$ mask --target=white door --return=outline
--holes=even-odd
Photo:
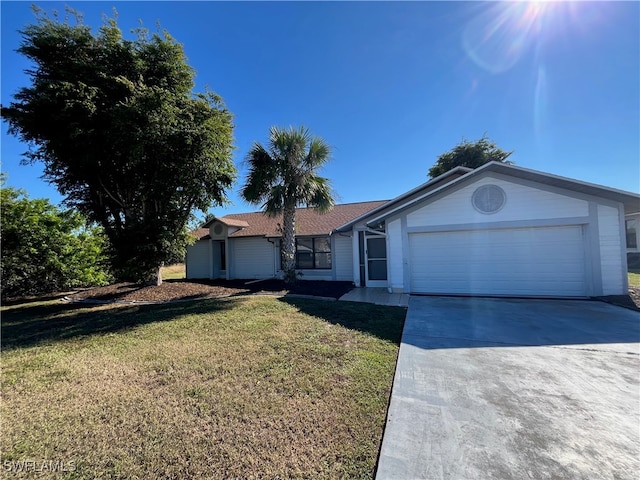
[[[387,287],[387,264],[386,241],[386,237],[382,235],[374,235],[366,233],[365,236],[365,260],[366,282],[366,287]]]
[[[417,293],[430,293],[540,296],[588,296],[585,274],[585,252],[581,225],[555,227],[482,230],[409,234],[411,291]]]

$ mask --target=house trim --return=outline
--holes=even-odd
[[[503,221],[493,222],[454,224],[429,226],[411,227],[407,227],[407,233],[424,233],[454,231],[475,230],[496,229],[519,228],[544,227],[561,226],[589,224],[591,216],[585,216],[583,217],[574,217],[554,218],[530,220]]]

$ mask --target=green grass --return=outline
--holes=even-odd
[[[640,287],[640,273],[636,273],[630,272],[628,274],[628,282],[630,286]]]
[[[182,279],[186,278],[186,267],[184,263],[178,264],[170,265],[162,267],[162,274],[163,280],[171,280]]]
[[[371,478],[381,439],[405,309],[344,302],[326,302],[302,299],[288,300],[265,297],[247,297],[144,307],[70,305],[52,301],[3,306],[2,402],[0,412],[4,421],[0,435],[3,464],[27,460],[73,462],[74,471],[37,474],[43,478]],[[33,478],[34,472],[24,472],[15,478]]]

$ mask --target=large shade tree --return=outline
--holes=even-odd
[[[269,140],[266,147],[256,141],[246,156],[249,169],[247,180],[241,191],[242,197],[250,203],[261,206],[265,214],[274,217],[282,214],[282,265],[285,281],[291,283],[296,281],[295,260],[295,213],[298,206],[312,207],[321,212],[327,212],[334,206],[334,201],[329,180],[318,175],[318,170],[330,160],[331,148],[323,139],[313,135],[304,127],[297,128],[291,127],[287,128],[271,127],[269,134]]]
[[[428,174],[430,178],[434,178],[458,166],[468,167],[474,169],[483,165],[491,161],[496,161],[508,164],[514,164],[507,158],[514,152],[507,152],[497,147],[485,134],[483,137],[474,142],[464,140],[451,150],[440,155],[436,163],[429,169]]]
[[[30,145],[25,162],[44,162],[46,179],[53,183],[65,198],[65,203],[102,225],[111,245],[114,270],[120,278],[161,283],[160,268],[162,263],[183,255],[188,237],[186,230],[194,210],[207,210],[226,201],[226,190],[234,181],[236,172],[232,160],[232,116],[219,96],[212,93],[193,94],[195,71],[187,63],[183,48],[166,32],[150,34],[142,28],[135,30],[135,39],[125,39],[115,19],[106,19],[95,35],[74,10],[64,22],[36,8],[36,22],[25,27],[21,32],[23,39],[18,51],[30,60],[34,66],[26,71],[32,84],[18,90],[11,105],[2,108],[2,117],[9,123],[9,131]]]

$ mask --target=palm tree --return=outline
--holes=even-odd
[[[249,169],[247,180],[241,191],[242,197],[251,204],[260,205],[266,215],[273,217],[283,214],[282,231],[282,256],[284,279],[288,284],[296,281],[295,262],[295,217],[296,207],[304,205],[315,209],[323,213],[331,210],[334,204],[329,179],[317,175],[317,171],[330,159],[331,149],[323,139],[312,135],[306,127],[295,128],[291,127],[287,128],[271,127],[269,134],[269,141],[266,148],[256,141],[246,156]]]

